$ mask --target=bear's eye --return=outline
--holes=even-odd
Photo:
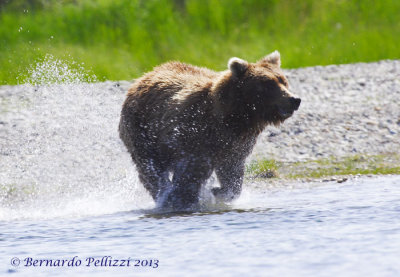
[[[265,94],[266,93],[271,93],[277,87],[277,83],[278,83],[276,79],[267,79],[262,82],[259,83],[256,88],[257,90],[257,92]]]
[[[286,87],[288,87],[288,83],[286,79],[282,77],[278,76],[280,77],[277,77],[279,82],[285,86]]]

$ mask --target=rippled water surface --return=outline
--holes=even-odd
[[[400,252],[400,176],[352,180],[344,184],[331,183],[320,186],[308,186],[303,184],[300,188],[280,188],[264,191],[257,190],[251,191],[247,190],[237,203],[229,207],[214,207],[207,211],[184,214],[138,209],[94,216],[63,216],[50,219],[29,219],[4,221],[0,223],[1,261],[2,274],[16,272],[28,276],[51,276],[80,273],[86,275],[104,274],[140,276],[393,276],[400,274],[399,256]],[[137,259],[158,260],[158,267],[86,267],[87,257],[99,258],[109,255],[114,259]],[[82,265],[75,267],[25,267],[23,259],[29,257],[37,259],[71,259],[75,256],[82,261]],[[20,266],[14,267],[9,263],[14,256],[22,260]],[[25,210],[27,217],[33,211]]]
[[[400,276],[400,176],[395,176],[354,179],[341,184],[334,182],[321,184],[313,183],[284,184],[276,187],[261,183],[247,182],[243,193],[239,200],[231,205],[215,204],[209,194],[209,187],[216,184],[212,180],[203,194],[203,205],[200,210],[189,213],[169,213],[154,208],[154,204],[138,182],[135,170],[118,136],[117,129],[120,109],[126,90],[106,83],[102,88],[80,83],[79,76],[72,76],[73,84],[44,85],[20,87],[9,93],[6,88],[0,88],[1,104],[0,147],[0,275],[45,276],[86,276],[90,275],[135,276]],[[57,81],[57,65],[48,61],[49,69],[45,76],[53,72]],[[121,265],[121,260],[128,260],[131,266],[111,267],[109,263]],[[33,76],[40,81],[42,70],[36,70]],[[66,259],[64,267],[59,264]]]

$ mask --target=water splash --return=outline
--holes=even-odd
[[[47,54],[42,61],[37,62],[37,63],[29,68],[28,71],[29,76],[26,82],[35,86],[40,85],[63,84],[79,84],[85,82],[97,82],[97,77],[89,71],[85,69],[82,65],[74,61],[69,62],[64,60],[57,59],[53,55]]]
[[[0,137],[0,220],[61,218],[108,214],[123,211],[128,211],[154,208],[155,204],[140,182],[129,155],[118,134],[118,126],[121,108],[129,83],[119,82],[123,86],[110,82],[91,84],[86,80],[95,80],[95,76],[88,75],[86,69],[77,67],[73,68],[67,62],[55,59],[48,54],[45,59],[32,66],[29,72],[28,84],[14,87],[4,94],[9,101],[16,104],[1,117],[6,135]],[[215,177],[208,182],[201,195],[202,201],[199,212],[226,210],[232,207],[249,208],[255,206],[253,197],[246,198],[246,192],[237,207],[215,202],[210,191],[211,187],[217,185]],[[166,212],[155,209],[151,212]],[[1,88],[0,98],[4,97]]]
[[[45,218],[104,214],[153,206],[151,199],[139,183],[137,176],[128,154],[119,139],[117,129],[121,106],[127,88],[121,88],[110,82],[106,83],[92,84],[86,82],[96,80],[95,76],[88,74],[84,68],[47,55],[44,60],[32,65],[29,72],[28,84],[12,87],[5,87],[0,90],[0,97],[13,104],[2,116],[2,130],[5,135],[0,137],[0,214],[0,220],[10,220],[26,218]]]

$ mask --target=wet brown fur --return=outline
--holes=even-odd
[[[287,88],[287,81],[280,69],[279,53],[275,52],[256,63],[248,63],[239,59],[230,61],[228,70],[221,72],[215,72],[211,70],[177,62],[170,62],[157,67],[137,80],[130,88],[123,106],[119,128],[120,135],[137,167],[140,179],[155,201],[161,205],[176,208],[186,208],[197,203],[200,188],[210,176],[214,170],[222,187],[213,189],[214,196],[226,200],[235,199],[240,193],[243,180],[245,158],[250,154],[257,137],[267,124],[279,124],[285,120],[279,113],[277,109],[292,111],[289,102],[290,94]]]

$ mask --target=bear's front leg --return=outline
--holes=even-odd
[[[173,186],[172,190],[168,192],[168,195],[160,202],[160,206],[167,207],[177,210],[182,210],[195,208],[199,201],[199,192],[202,186],[210,176],[212,173],[212,166],[210,160],[206,157],[201,157],[189,156],[179,160],[175,166],[173,178],[172,182]]]
[[[160,197],[170,188],[172,188],[172,185],[168,177],[168,172],[165,167],[161,166],[161,164],[154,159],[146,159],[144,158],[138,161],[135,160],[138,172],[139,178],[141,182],[145,188],[150,194],[152,196],[153,200],[157,202]]]
[[[216,174],[218,178],[221,188],[213,188],[212,192],[218,200],[227,201],[231,201],[239,197],[242,189],[243,178],[244,174],[244,161],[241,160],[237,161],[231,161],[227,162],[216,168]]]

